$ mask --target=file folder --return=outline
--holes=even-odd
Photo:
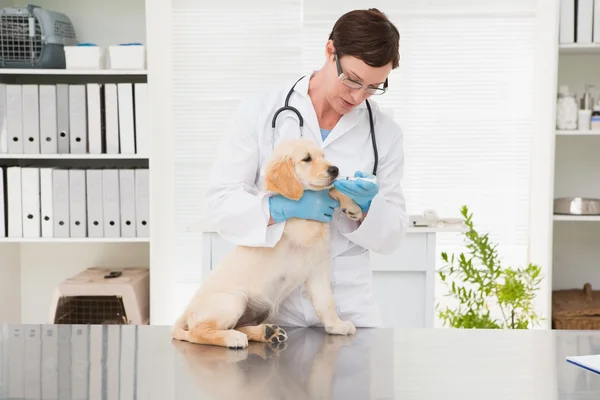
[[[576,366],[594,373],[600,374],[600,355],[587,355],[583,356],[574,356],[566,357],[566,361]]]
[[[53,213],[54,226],[53,224],[54,237],[59,238],[68,238],[70,234],[69,229],[70,225],[69,198],[69,174],[67,169],[53,169],[52,174]]]
[[[49,238],[54,237],[53,228],[54,223],[53,200],[53,193],[52,168],[40,168],[40,203],[41,235],[42,237]]]
[[[148,110],[148,94],[147,83],[134,83],[134,90],[135,114],[135,134],[136,138],[135,142],[136,149],[136,153],[145,156],[149,156],[149,138],[148,117],[149,119]]]
[[[58,141],[57,107],[57,92],[56,85],[44,84],[39,86],[39,102],[40,124],[40,152],[43,154],[54,154],[58,153]]]
[[[149,188],[149,169],[137,169],[135,172],[135,176],[136,218],[137,229],[136,230],[137,237],[150,237],[149,222],[149,195],[150,197]]]
[[[70,146],[70,153],[75,154],[87,154],[87,110],[86,87],[84,84],[69,84],[69,124]]]
[[[23,145],[24,153],[29,154],[40,154],[40,128],[39,95],[38,85],[34,84],[23,84],[22,89],[23,136]]]
[[[23,237],[41,237],[40,214],[40,181],[39,168],[23,168],[21,172],[22,186],[22,211]]]
[[[113,83],[108,83],[104,85],[105,117],[106,154],[119,154],[120,150],[119,143],[119,110],[117,88],[117,84]]]
[[[118,83],[118,104],[119,126],[120,148],[120,152],[123,154],[135,154],[135,149],[134,107],[133,98],[133,84],[129,83]]]
[[[136,237],[136,219],[135,202],[136,204],[135,195],[135,169],[119,169],[120,195],[120,213],[121,237]]]
[[[0,153],[8,153],[8,131],[7,122],[8,118],[7,101],[6,84],[0,83]]]
[[[5,212],[6,210],[6,198],[5,194],[6,186],[5,173],[4,168],[0,167],[0,237],[7,237]]]
[[[88,145],[90,154],[100,154],[103,152],[102,129],[101,84],[95,83],[87,83],[87,112],[88,134]]]
[[[21,85],[15,84],[6,85],[7,118],[8,146],[8,152],[14,154],[23,154],[24,149],[23,146],[23,125],[22,120],[23,116],[22,111],[22,94]]]
[[[21,167],[7,167],[7,193],[8,227],[8,237],[23,237],[22,212],[22,190]]]
[[[58,153],[62,154],[66,154],[70,152],[70,146],[69,123],[70,118],[69,113],[69,84],[57,84],[56,86],[57,98],[56,96],[57,116],[58,138]]]
[[[86,198],[87,210],[88,237],[95,238],[104,237],[103,197],[102,169],[88,169],[86,172],[86,180],[87,194]]]
[[[119,183],[119,169],[102,169],[103,193],[103,206],[104,228],[104,237],[121,237],[120,226],[120,206]]]
[[[70,237],[75,238],[83,238],[87,236],[86,194],[85,169],[71,169],[69,172],[69,209],[70,231]]]

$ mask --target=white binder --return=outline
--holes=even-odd
[[[119,184],[119,173],[118,169],[102,169],[103,193],[103,206],[104,228],[104,237],[120,237],[120,207]]]
[[[28,167],[21,170],[22,188],[22,211],[23,237],[27,237],[29,238],[41,236],[40,215],[40,179],[39,168]]]
[[[130,83],[118,83],[118,102],[119,124],[120,150],[120,154],[135,154],[135,133],[134,126],[133,91],[133,85]]]
[[[38,84],[24,84],[22,87],[22,101],[23,123],[23,143],[24,153],[29,154],[40,154],[40,128],[39,93]]]
[[[8,220],[8,237],[23,237],[22,212],[22,190],[21,167],[12,166],[14,167],[7,167],[7,198]]]
[[[4,178],[5,176],[3,167],[0,167],[0,237],[7,237],[6,224],[5,214],[6,206],[6,200],[4,196],[5,191],[4,189],[6,184]]]
[[[8,377],[7,381],[10,383],[8,387],[8,399],[23,399],[25,395],[25,326],[21,325],[14,325],[12,324],[8,326],[10,336],[7,339],[8,357],[8,363],[10,367],[8,370]]]
[[[24,354],[24,399],[37,400],[41,398],[42,390],[42,359],[41,326],[37,324],[28,325],[26,324]]]
[[[69,84],[69,109],[70,153],[75,154],[87,154],[87,112],[86,89],[85,84]]]
[[[87,236],[86,194],[85,170],[81,169],[71,169],[69,172],[69,207],[70,233],[70,237],[75,238],[83,238]]]
[[[88,169],[86,172],[86,182],[87,192],[86,196],[87,212],[88,237],[95,238],[104,237],[103,199],[103,188],[102,169]]]
[[[142,237],[146,238],[150,236],[149,229],[149,169],[135,169],[135,186],[136,208],[136,220],[137,230],[136,228],[137,237]]]
[[[149,116],[148,111],[148,96],[147,83],[134,83],[135,118],[136,153],[145,156],[149,156],[149,133],[148,120]]]
[[[5,84],[0,83],[0,154],[4,153],[8,153],[8,131],[7,122],[8,118],[6,86]]]
[[[47,84],[39,85],[39,102],[40,124],[40,152],[43,154],[54,154],[58,153],[58,139],[57,132],[58,128],[57,117],[57,93],[55,85]]]
[[[120,213],[121,237],[136,237],[136,231],[135,190],[135,169],[119,169],[120,195]]]
[[[65,154],[70,152],[70,137],[69,130],[70,132],[69,123],[70,118],[69,111],[69,84],[57,84],[56,87],[57,96],[56,100],[57,110],[58,143],[58,153]]]
[[[8,152],[15,154],[23,154],[24,150],[23,145],[23,125],[22,120],[23,116],[22,111],[22,96],[21,85],[15,84],[6,85],[7,112],[8,118],[7,122],[8,142]]]
[[[88,347],[89,343],[89,333],[91,325],[76,324],[72,326],[71,337],[71,351],[72,353],[70,369],[71,387],[71,399],[87,399],[89,392],[89,377],[88,373],[89,357]]]
[[[113,83],[108,83],[104,85],[105,113],[105,125],[106,147],[106,154],[119,154],[120,150],[119,143],[119,109],[117,89],[117,84]]]
[[[68,238],[70,234],[69,229],[70,225],[69,198],[69,174],[67,169],[57,169],[52,169],[52,185],[53,207],[53,217],[54,223],[53,225],[54,237],[59,238]]]
[[[42,325],[42,357],[43,361],[42,366],[41,377],[43,398],[54,399],[60,398],[58,391],[58,371],[59,365],[58,360],[59,356],[58,345],[58,326],[49,324],[47,325]]]
[[[87,83],[87,111],[88,133],[88,145],[90,154],[102,154],[103,145],[102,140],[102,126],[101,89],[101,84],[95,83]]]
[[[41,233],[41,237],[50,238],[54,236],[53,230],[54,224],[53,199],[53,183],[52,178],[53,172],[52,168],[40,168],[40,205]]]

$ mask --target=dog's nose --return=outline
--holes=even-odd
[[[339,171],[338,167],[334,166],[330,166],[327,171],[328,171],[329,174],[335,177],[338,175]]]

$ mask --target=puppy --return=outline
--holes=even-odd
[[[266,323],[267,318],[276,314],[281,303],[291,292],[302,284],[306,285],[315,312],[329,334],[350,335],[357,331],[351,322],[341,320],[336,312],[334,298],[330,286],[329,249],[329,225],[318,221],[293,218],[287,221],[281,240],[273,248],[237,246],[210,274],[173,327],[172,334],[174,339],[200,344],[214,345],[232,348],[246,348],[249,341],[278,343],[288,339],[286,332],[278,326]],[[352,220],[362,220],[362,213],[359,206],[332,186],[339,173],[339,169],[326,161],[321,148],[315,142],[300,139],[285,141],[278,145],[266,168],[265,189],[297,201],[302,197],[304,190],[329,190],[329,195],[340,202],[341,210]]]

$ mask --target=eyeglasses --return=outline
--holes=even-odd
[[[388,81],[387,77],[384,83],[383,82],[383,87],[377,87],[370,85],[366,86],[361,83],[354,80],[346,76],[343,71],[338,57],[336,54],[335,58],[337,67],[338,76],[340,80],[346,87],[357,90],[365,87],[365,92],[372,95],[380,95],[384,94],[387,90],[388,86]]]

